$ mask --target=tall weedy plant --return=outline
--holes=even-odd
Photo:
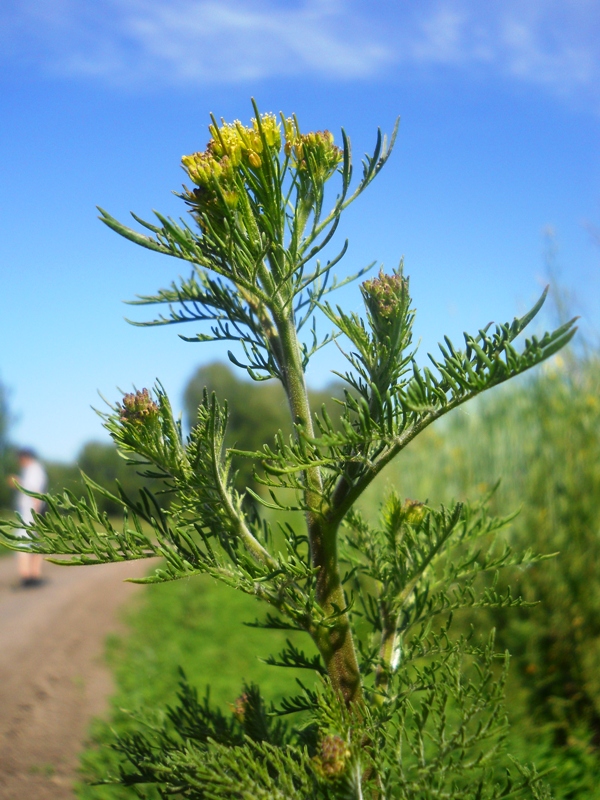
[[[363,159],[361,176],[354,185],[350,143],[343,131],[340,148],[328,131],[303,133],[297,119],[262,114],[257,113],[250,125],[212,121],[207,149],[181,159],[193,187],[181,191],[192,220],[178,222],[157,214],[157,224],[135,218],[150,234],[127,228],[103,210],[101,218],[109,227],[138,245],[191,263],[192,276],[135,302],[167,305],[168,312],[147,325],[197,321],[210,323],[193,341],[225,340],[241,344],[242,353],[229,358],[256,380],[279,380],[287,395],[294,433],[289,438],[276,431],[261,451],[244,453],[223,447],[228,408],[224,399],[205,393],[194,429],[185,439],[162,386],[126,394],[104,420],[123,456],[169,486],[168,505],[146,488],[133,498],[118,487],[113,495],[86,478],[88,497],[47,496],[48,511],[29,527],[33,542],[25,546],[4,522],[2,538],[13,548],[66,557],[78,565],[162,556],[162,565],[143,581],[153,583],[206,574],[264,601],[269,609],[259,626],[303,632],[315,645],[307,655],[294,640],[269,662],[280,667],[300,667],[315,675],[278,708],[267,708],[257,687],[245,686],[229,716],[203,702],[183,679],[179,705],[168,710],[165,726],[121,738],[115,745],[125,758],[119,780],[143,797],[234,798],[498,798],[518,795],[547,796],[535,770],[516,764],[506,771],[501,744],[507,724],[502,704],[506,657],[495,654],[492,633],[452,632],[452,614],[465,607],[518,605],[519,599],[496,590],[493,576],[503,567],[528,563],[537,557],[515,553],[497,535],[510,519],[488,517],[484,503],[435,508],[391,494],[375,526],[355,508],[362,493],[391,460],[434,421],[471,398],[543,361],[565,345],[575,333],[571,322],[540,338],[532,335],[519,353],[512,343],[539,311],[544,296],[525,317],[466,336],[462,351],[447,339],[429,367],[417,367],[410,341],[414,314],[403,268],[362,282],[364,318],[328,303],[328,294],[354,277],[337,282],[331,273],[347,249],[323,264],[316,256],[331,242],[344,210],[370,185],[388,159],[394,141],[378,135],[374,152]],[[312,416],[303,372],[315,351],[338,337],[348,362],[345,396],[335,425],[325,410]],[[230,465],[233,455],[253,459],[263,491],[255,500],[268,508],[287,512],[278,526],[275,515],[256,515],[234,488]],[[96,496],[108,496],[123,507],[123,524],[118,526],[97,508]],[[319,340],[313,320],[319,310],[334,330]],[[330,201],[325,185],[336,177],[340,193]]]

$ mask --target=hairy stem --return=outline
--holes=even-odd
[[[318,569],[316,588],[316,600],[325,613],[326,624],[315,625],[310,632],[322,656],[334,690],[350,705],[360,701],[362,697],[360,674],[348,616],[345,611],[346,601],[339,570],[337,547],[337,526],[328,525],[325,519],[322,492],[323,488],[320,467],[313,467],[304,472],[305,489],[306,517],[310,550],[311,565]],[[315,437],[296,329],[293,318],[288,316],[276,321],[284,355],[284,386],[289,402],[293,420],[310,438]]]

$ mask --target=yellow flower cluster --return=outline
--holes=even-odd
[[[208,147],[217,157],[228,156],[236,167],[245,159],[252,167],[259,168],[262,162],[261,157],[263,150],[263,137],[268,147],[279,151],[281,144],[281,137],[280,126],[274,114],[265,114],[260,117],[260,122],[256,119],[252,119],[252,128],[244,127],[238,120],[230,124],[223,122],[222,126],[218,127],[214,124],[208,127],[213,137]]]
[[[329,130],[312,132],[301,134],[292,120],[286,119],[284,125],[286,143],[284,148],[286,155],[291,156],[296,167],[301,171],[305,171],[310,163],[311,169],[316,173],[318,177],[324,180],[331,175],[343,158],[343,153],[334,143],[334,136]]]
[[[291,166],[301,175],[300,185],[306,191],[313,192],[312,182],[324,183],[333,173],[342,159],[342,152],[334,143],[333,135],[327,130],[301,134],[295,118],[278,118],[271,112],[252,118],[250,126],[244,126],[239,120],[229,123],[222,119],[219,124],[215,120],[208,126],[211,137],[205,150],[182,156],[182,165],[195,187],[191,190],[185,189],[184,197],[192,208],[199,225],[204,228],[209,217],[215,225],[227,217],[230,211],[238,208],[248,187],[248,172],[261,176],[261,184],[267,175],[266,166],[278,161],[282,153],[282,141],[285,136],[284,152],[290,159]]]
[[[263,114],[259,120],[253,118],[251,127],[244,126],[237,120],[232,123],[212,124],[208,127],[212,137],[205,151],[183,156],[182,163],[190,178],[197,186],[208,188],[215,179],[225,184],[234,177],[235,169],[243,163],[257,170],[262,166],[262,156],[265,142],[268,148],[278,152],[281,146],[281,137],[280,126],[274,114]]]

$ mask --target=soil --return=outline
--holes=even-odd
[[[15,559],[10,556],[0,559],[0,800],[74,800],[73,785],[77,778],[78,756],[83,747],[91,718],[103,713],[112,688],[110,675],[103,659],[105,636],[119,628],[119,607],[142,587],[123,581],[128,577],[140,577],[150,568],[147,561],[67,568],[44,563],[45,584],[34,588],[21,588],[17,580]]]

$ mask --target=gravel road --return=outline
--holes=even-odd
[[[72,784],[76,776],[78,761],[91,717],[102,713],[111,690],[110,675],[103,662],[104,641],[107,634],[118,629],[118,608],[142,587],[123,582],[126,577],[139,577],[150,568],[148,561],[84,567],[62,567],[44,564],[45,585],[22,590],[17,584],[15,559],[10,556],[0,560],[0,800],[73,800]]]

